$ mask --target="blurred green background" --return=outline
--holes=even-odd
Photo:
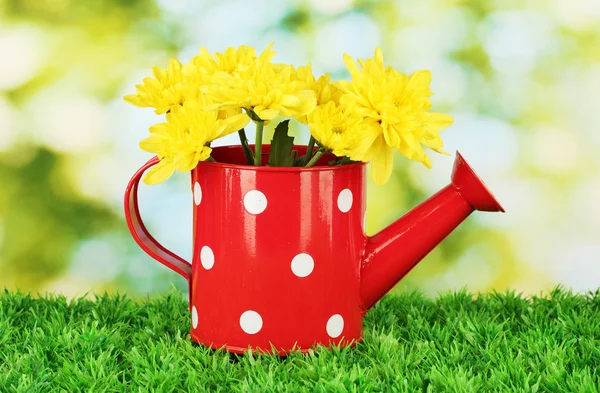
[[[245,43],[261,50],[270,42],[275,41],[276,61],[301,65],[311,60],[316,76],[329,71],[334,78],[349,78],[343,64],[343,52],[359,58],[371,57],[375,47],[381,44],[386,62],[405,74],[424,68],[433,71],[434,111],[453,114],[456,123],[442,133],[448,152],[460,151],[506,208],[507,214],[475,213],[404,279],[397,288],[418,288],[430,295],[466,286],[471,291],[512,288],[529,294],[545,290],[558,283],[580,292],[600,287],[600,132],[598,122],[600,95],[600,2],[592,0],[514,1],[510,0],[468,1],[433,0],[407,1],[342,0],[252,1],[143,0],[0,0],[0,287],[79,296],[89,291],[120,291],[139,296],[176,287],[186,290],[185,280],[142,253],[128,234],[122,212],[122,195],[129,177],[151,156],[137,147],[150,125],[160,121],[151,109],[132,108],[121,100],[156,65],[164,67],[172,56],[185,63],[204,46],[212,52]],[[371,235],[448,183],[454,158],[432,154],[433,170],[397,156],[393,179],[381,188],[369,183],[367,227]],[[189,260],[191,256],[191,198],[188,175],[178,174],[161,186],[141,188],[141,209],[151,233],[168,247]],[[306,130],[296,129],[299,143],[307,141]],[[238,143],[235,134],[218,144]]]

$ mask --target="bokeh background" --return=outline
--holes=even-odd
[[[544,291],[559,283],[581,293],[600,286],[600,64],[600,2],[593,0],[477,0],[473,1],[419,0],[377,1],[373,0],[221,1],[179,0],[0,0],[0,288],[39,292],[53,291],[72,296],[105,291],[142,296],[176,287],[186,291],[185,280],[143,254],[128,234],[122,212],[122,195],[129,177],[151,156],[137,147],[150,125],[162,120],[149,109],[133,108],[122,101],[156,64],[164,68],[172,56],[185,63],[204,46],[212,52],[247,43],[261,51],[270,42],[275,41],[276,61],[301,65],[311,60],[316,76],[329,71],[335,80],[349,78],[343,64],[343,52],[359,58],[371,57],[377,44],[382,46],[386,62],[405,74],[425,68],[433,71],[434,110],[454,115],[456,124],[442,133],[448,152],[461,151],[506,209],[507,214],[475,213],[399,284],[397,290],[418,288],[431,296],[466,286],[471,292],[512,289],[529,294]],[[447,183],[454,158],[432,154],[433,170],[397,156],[394,177],[383,187],[369,183],[367,233],[373,234]],[[179,174],[160,186],[141,186],[141,209],[150,230],[164,245],[189,260],[191,256],[191,197],[188,174]],[[294,129],[300,143],[307,143],[306,129]],[[235,134],[218,144],[238,143]]]

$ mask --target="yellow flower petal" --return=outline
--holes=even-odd
[[[381,125],[371,119],[364,119],[360,127],[360,136],[357,143],[349,154],[349,157],[353,160],[366,162],[372,160],[374,153],[373,144],[382,134]]]
[[[245,113],[239,113],[241,114],[234,115],[227,118],[224,121],[227,126],[226,134],[232,133],[237,131],[243,128],[248,124],[250,120],[249,116]]]
[[[167,71],[167,76],[170,82],[171,81],[176,82],[181,79],[181,75],[182,67],[181,63],[178,60],[174,59],[170,59]]]
[[[381,128],[382,126],[383,133],[386,143],[390,146],[396,147],[399,146],[400,142],[400,138],[393,128],[388,125],[385,121],[382,121]]]
[[[279,113],[277,110],[270,109],[267,109],[257,112],[256,113],[260,119],[265,120],[271,120],[276,117]]]
[[[181,172],[191,171],[197,165],[198,161],[194,152],[182,152],[175,156],[174,160],[174,165],[175,169]]]
[[[176,169],[181,172],[187,172],[193,170],[197,166],[199,161],[205,161],[211,155],[212,149],[207,146],[203,146],[200,151],[193,152],[176,156],[175,161],[174,159]]]
[[[387,182],[391,175],[393,167],[393,149],[385,143],[383,136],[379,136],[373,144],[372,174],[375,184],[382,185]]]
[[[294,95],[288,94],[284,94],[281,99],[280,101],[280,105],[292,107],[297,107],[301,105],[302,103],[301,99]]]
[[[407,89],[412,88],[416,89],[429,86],[431,82],[432,78],[431,72],[427,70],[420,70],[411,75],[407,88]]]
[[[210,157],[212,150],[213,149],[205,145],[201,151],[201,152],[197,153],[199,162],[200,161],[205,161]]]
[[[423,165],[429,169],[433,168],[432,167],[432,164],[429,158],[426,154],[423,154],[423,158],[419,160],[417,160],[423,164]]]
[[[405,156],[410,159],[420,160],[419,158],[423,150],[421,146],[413,133],[408,132],[406,133],[402,133],[401,137],[402,143],[397,148],[399,152]]]
[[[139,143],[139,147],[143,150],[147,152],[154,153],[159,153],[163,149],[165,142],[166,138],[162,138],[159,136],[153,136],[146,138]]]
[[[353,79],[356,78],[358,79],[361,78],[361,73],[357,66],[352,57],[346,54],[345,53],[343,57],[344,59],[344,64],[345,64]]]
[[[383,55],[381,48],[379,46],[375,49],[374,58],[375,61],[378,65],[383,66],[383,60],[384,62]]]
[[[446,114],[438,113],[428,113],[427,124],[432,130],[437,131],[444,129],[448,127],[453,124],[454,120],[452,116]]]
[[[140,107],[147,107],[147,106],[143,100],[135,94],[129,94],[131,95],[126,95],[124,98],[125,101],[133,105]]]
[[[227,132],[228,130],[228,126],[222,122],[220,122],[211,127],[211,131],[205,133],[208,140],[213,140],[225,135],[226,135],[232,132]]]
[[[152,71],[155,78],[160,82],[164,81],[166,79],[167,71],[159,67],[155,66],[156,67],[152,67]]]
[[[202,111],[206,112],[215,111],[221,109],[226,106],[227,106],[227,103],[218,103],[216,104],[212,104],[203,106],[201,109]]]
[[[163,182],[169,178],[174,172],[175,168],[172,161],[166,157],[165,159],[161,160],[158,164],[149,170],[143,179],[144,183],[150,185],[155,185]]]

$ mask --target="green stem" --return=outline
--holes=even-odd
[[[249,145],[247,137],[244,128],[243,128],[238,131],[238,133],[247,163],[248,165],[252,165],[254,161],[254,157],[253,152]]]
[[[325,152],[324,150],[320,149],[319,149],[312,158],[305,166],[308,167],[310,167],[317,163],[317,162]]]
[[[314,137],[311,135],[307,148],[306,154],[304,155],[304,159],[302,165],[302,166],[306,166],[309,161],[311,158],[313,153],[314,147],[316,141]]]
[[[206,161],[211,162],[218,162],[211,156],[209,156]]]
[[[262,147],[263,131],[264,121],[262,120],[258,120],[257,122],[256,135],[255,149],[254,164],[256,166],[261,166],[262,162]]]

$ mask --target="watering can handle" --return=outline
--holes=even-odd
[[[191,284],[192,265],[164,247],[150,235],[141,218],[138,205],[138,186],[144,172],[159,162],[158,158],[154,157],[141,167],[130,180],[125,192],[124,203],[126,221],[130,232],[136,242],[147,254],[164,265],[183,276]]]

